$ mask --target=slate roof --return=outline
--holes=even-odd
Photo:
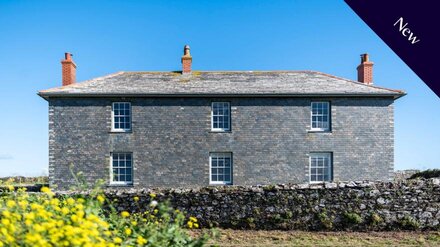
[[[157,97],[180,96],[250,96],[254,97],[263,96],[277,97],[290,96],[294,97],[311,96],[333,96],[342,97],[346,96],[367,97],[391,97],[398,98],[406,94],[402,91],[383,88],[354,81],[314,71],[260,71],[202,72],[194,71],[188,75],[183,75],[179,72],[121,72],[70,85],[39,91],[39,95],[45,98],[52,97],[99,97],[122,96]]]

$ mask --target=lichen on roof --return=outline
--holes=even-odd
[[[369,96],[391,96],[397,98],[405,94],[403,91],[383,88],[354,81],[314,71],[194,71],[190,74],[182,75],[180,71],[170,72],[120,72],[67,86],[54,88],[40,91],[39,95],[44,97],[61,96],[77,96],[142,95],[146,96],[151,95],[159,96],[176,95],[256,95],[276,96],[282,95],[290,96],[312,95],[321,96],[337,95],[342,96],[346,95]]]

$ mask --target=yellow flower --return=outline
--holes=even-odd
[[[77,222],[78,220],[78,216],[76,215],[72,215],[71,218],[72,222]]]
[[[16,206],[16,202],[12,200],[8,200],[6,203],[6,205],[8,208],[12,208]]]
[[[189,220],[193,222],[197,222],[197,218],[191,216],[190,218],[189,216]]]
[[[188,220],[187,225],[190,229],[193,228],[193,222],[192,221],[189,221]]]
[[[133,198],[135,202],[139,201],[139,197],[136,196]]]
[[[7,218],[11,216],[11,213],[9,211],[5,210],[2,212],[2,215]]]
[[[15,187],[11,185],[7,185],[8,190],[10,191],[14,191],[15,189]]]
[[[41,192],[45,193],[49,195],[53,195],[54,193],[47,187],[42,187],[41,190]]]
[[[198,223],[194,223],[194,227],[196,228],[200,228],[199,227]]]
[[[122,243],[122,239],[118,237],[116,237],[113,239],[114,243],[118,243],[116,244]]]
[[[25,218],[31,220],[33,220],[35,217],[35,213],[34,212],[30,212],[30,213],[24,215]]]
[[[156,196],[156,194],[154,193],[150,193],[150,196],[153,200]]]
[[[70,210],[66,207],[62,207],[64,208],[61,208],[61,211],[63,215],[67,215],[68,214]]]
[[[136,221],[132,221],[131,223],[134,227],[135,225],[136,227],[137,223]]]
[[[127,235],[131,235],[132,231],[130,228],[126,228],[125,231],[126,236]]]
[[[69,197],[67,200],[67,204],[70,205],[71,205],[75,204],[75,200],[73,198]]]
[[[124,212],[121,212],[121,216],[125,218],[130,216],[130,213],[126,211],[122,211]]]
[[[18,205],[23,209],[25,209],[27,207],[28,203],[27,201],[23,200],[22,200],[18,202]]]
[[[143,245],[147,243],[147,240],[141,236],[138,236],[136,241],[138,245]]]
[[[98,195],[97,198],[97,200],[101,203],[102,203],[106,200],[105,199],[102,195]]]
[[[2,218],[4,219],[1,219],[1,223],[6,226],[7,226],[12,222],[8,219],[6,218]]]

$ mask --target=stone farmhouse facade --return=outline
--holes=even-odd
[[[40,91],[39,95],[49,102],[49,169],[50,185],[59,189],[66,189],[75,184],[74,174],[81,172],[85,180],[91,184],[103,179],[108,186],[135,187],[186,187],[216,185],[246,185],[357,180],[390,180],[393,174],[394,144],[393,102],[406,93],[373,85],[373,65],[366,54],[361,55],[361,63],[358,67],[358,80],[354,81],[314,71],[231,71],[205,72],[193,71],[189,46],[185,46],[182,60],[182,71],[172,72],[120,72],[79,83],[75,82],[76,66],[68,52],[62,62],[62,86]]]

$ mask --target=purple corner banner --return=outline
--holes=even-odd
[[[364,22],[395,52],[440,98],[440,15],[439,2],[434,0],[344,0]]]

